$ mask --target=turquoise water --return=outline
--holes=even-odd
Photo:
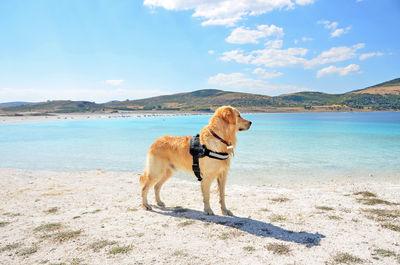
[[[330,179],[346,177],[400,177],[400,113],[311,113],[297,114],[248,114],[242,115],[253,122],[251,130],[238,133],[238,142],[229,175],[230,183],[244,183],[297,182],[320,179]],[[198,116],[178,116],[85,120],[79,121],[73,120],[63,121],[8,124],[0,125],[0,167],[49,170],[72,171],[99,169],[118,171],[142,172],[146,154],[149,147],[156,138],[166,134],[179,136],[196,134],[208,121],[209,115]],[[181,174],[177,177],[194,180],[194,176]]]

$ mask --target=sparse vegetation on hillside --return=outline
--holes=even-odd
[[[365,110],[369,111],[386,110],[400,110],[400,78],[393,80],[360,90],[353,91],[343,94],[329,94],[318,92],[301,92],[273,97],[254,94],[233,92],[211,89],[200,90],[187,93],[181,93],[136,100],[114,101],[102,104],[97,104],[93,102],[81,101],[49,101],[41,103],[24,105],[7,105],[0,106],[0,111],[7,113],[29,112],[34,113],[61,113],[111,111],[188,111],[211,112],[216,108],[222,105],[230,105],[238,108],[243,111],[273,112],[320,111],[338,111]]]

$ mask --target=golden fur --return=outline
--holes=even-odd
[[[139,180],[142,185],[142,202],[144,209],[151,210],[151,206],[148,204],[147,195],[150,188],[154,185],[155,196],[157,205],[162,206],[166,205],[160,200],[160,190],[162,185],[170,178],[172,174],[178,170],[184,170],[193,173],[192,168],[193,159],[190,153],[190,142],[191,136],[178,137],[166,136],[157,139],[151,146],[147,156],[147,161],[145,169]],[[236,143],[236,132],[249,129],[251,122],[241,117],[239,111],[232,107],[228,106],[224,106],[217,109],[207,125],[200,132],[200,143],[206,145],[208,149],[218,152],[233,153],[233,149],[228,149],[226,145],[211,134],[209,130],[213,130],[216,134],[229,143],[234,147]],[[230,164],[230,158],[226,160],[218,160],[207,157],[199,159],[202,176],[201,187],[204,205],[204,212],[209,215],[213,215],[209,202],[210,192],[210,186],[213,180],[217,178],[220,198],[221,210],[224,215],[232,215],[232,212],[227,209],[225,203],[225,189],[226,179]]]

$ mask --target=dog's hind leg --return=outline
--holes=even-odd
[[[166,168],[164,165],[165,163],[160,159],[150,154],[149,153],[147,160],[147,162],[145,172],[140,178],[141,183],[143,184],[142,191],[142,204],[143,208],[147,210],[151,210],[152,209],[150,205],[148,203],[147,197],[149,189],[162,178],[165,174]]]
[[[142,207],[146,210],[150,210],[152,209],[150,205],[148,203],[147,197],[149,189],[154,185],[155,181],[153,178],[149,177],[148,176],[142,188]]]
[[[163,177],[155,184],[154,189],[156,201],[158,206],[165,206],[165,203],[161,201],[160,195],[160,191],[163,184],[171,177],[172,173],[171,169],[167,169]]]

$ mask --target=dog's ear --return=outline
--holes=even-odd
[[[223,109],[222,108],[221,116],[223,120],[229,124],[236,124],[236,118],[233,109],[231,107],[227,107]]]

